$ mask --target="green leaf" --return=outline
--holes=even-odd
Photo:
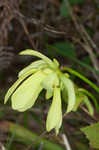
[[[30,108],[31,107],[32,107],[41,91],[43,89],[41,85],[40,85],[42,81],[43,81],[46,76],[42,71],[38,71],[38,72],[29,77],[29,78],[22,83],[14,93],[11,98],[12,106],[13,109],[20,111],[24,111]]]
[[[97,100],[94,95],[85,89],[81,88],[79,88],[78,91],[83,93],[87,95],[89,98],[90,96],[91,101],[92,99],[97,111],[99,112],[99,105],[97,101]]]
[[[76,100],[75,104],[73,108],[73,111],[77,111],[78,108],[81,103],[83,102],[84,98],[84,94],[83,94],[79,92],[79,93],[76,94]]]
[[[54,88],[54,93],[52,103],[48,112],[46,124],[46,129],[48,132],[55,128],[56,130],[56,134],[58,134],[60,126],[61,126],[62,120],[62,114],[61,101],[60,88]]]
[[[68,96],[68,100],[67,113],[70,113],[68,112],[72,111],[73,108],[75,104],[76,100],[75,92],[74,85],[72,81],[70,79],[66,78],[66,76],[62,74],[60,77],[62,82],[63,82],[64,86],[65,90],[66,89]]]
[[[58,150],[63,150],[65,149],[61,146],[57,144],[53,141],[50,141],[50,140],[43,137],[39,137],[41,136],[37,134],[37,132],[34,133],[33,131],[23,127],[23,126],[10,122],[4,121],[6,122],[1,122],[0,125],[1,125],[3,129],[1,129],[7,133],[9,132],[12,136],[14,133],[14,141],[15,141],[25,144],[26,148],[27,147],[31,145],[33,145],[33,149],[39,149],[36,147],[40,147],[41,143],[43,143],[43,149],[46,150],[55,150],[53,149]]]
[[[33,70],[31,70],[27,72],[16,81],[10,88],[5,96],[4,104],[5,103],[7,102],[9,98],[16,89],[21,82],[30,75],[33,74]]]
[[[38,69],[41,69],[45,67],[46,67],[46,63],[42,60],[37,60],[39,61],[36,61],[32,63],[23,69],[19,72],[18,77],[19,77],[30,70],[33,69],[35,73]]]
[[[84,132],[84,133],[87,137],[90,142],[90,145],[94,148],[99,149],[99,122],[97,123],[90,125],[92,126],[88,126],[80,129],[82,130],[80,131]]]
[[[64,17],[68,17],[69,15],[69,11],[67,5],[66,0],[63,0],[60,8],[60,15]],[[69,3],[72,5],[77,4],[81,4],[85,1],[83,0],[69,0]]]
[[[67,56],[71,57],[76,58],[75,52],[75,48],[73,44],[69,42],[58,42],[60,43],[55,43],[53,46],[54,49],[55,47],[55,51],[61,55],[63,56]]]
[[[91,115],[95,114],[94,113],[94,110],[92,105],[89,100],[87,96],[85,94],[84,98],[84,102],[87,107],[90,114]]]
[[[60,43],[56,44],[58,43],[52,45],[48,45],[47,44],[46,49],[50,50],[48,49],[51,49],[57,52],[57,54],[59,54],[70,59],[77,64],[81,65],[81,66],[86,68],[92,72],[94,71],[95,72],[98,74],[99,74],[99,70],[97,70],[89,65],[88,65],[82,61],[78,60],[76,57],[75,53],[75,49],[74,45],[71,45],[73,44],[69,42],[69,44],[67,44],[68,45],[70,46],[67,46],[67,50],[66,48],[66,44],[68,42],[65,43],[66,42],[62,42]]]
[[[69,11],[64,0],[63,0],[60,8],[60,15],[64,17],[68,17],[69,15]]]
[[[39,52],[38,52],[34,50],[29,49],[25,50],[19,53],[21,55],[30,55],[35,56],[40,58],[48,64],[51,68],[55,69],[56,67],[56,66],[51,59],[50,59],[44,55]]]

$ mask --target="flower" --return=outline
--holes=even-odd
[[[76,111],[82,101],[85,103],[91,115],[93,114],[93,109],[91,104],[86,95],[87,94],[89,93],[84,90],[80,89],[77,87],[75,91],[75,86],[74,84],[69,77],[69,75],[62,72],[59,68],[59,64],[57,60],[55,59],[51,60],[47,57],[40,53],[33,50],[26,50],[19,53],[22,55],[31,55],[39,57],[42,60],[38,60],[32,63],[20,71],[18,75],[18,79],[11,87],[8,91],[5,97],[4,103],[6,103],[11,96],[11,101],[12,107],[13,109],[21,112],[25,111],[33,106],[39,95],[42,90],[45,89],[46,91],[45,98],[49,100],[52,96],[52,103],[49,109],[46,124],[46,129],[48,132],[55,128],[56,134],[58,134],[62,123],[62,100],[64,100],[65,101],[67,105],[66,109],[66,113],[68,113],[72,111]]]

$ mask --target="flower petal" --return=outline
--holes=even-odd
[[[34,62],[29,65],[23,69],[19,72],[18,77],[19,77],[28,71],[32,69],[34,69],[34,73],[35,72],[39,69],[41,69],[41,68],[46,66],[46,63],[42,60],[38,60]]]
[[[42,72],[44,71],[38,71],[38,72],[34,74],[31,76],[21,84],[12,96],[11,98],[12,104],[12,108],[16,110],[25,110],[31,107],[35,102],[42,89],[43,89],[40,84],[41,84],[42,80],[45,80],[43,79],[47,76]]]
[[[47,90],[45,96],[46,99],[50,99],[53,95],[53,91],[51,90]]]
[[[67,113],[71,111],[72,111],[73,108],[75,104],[76,100],[75,92],[74,85],[71,80],[66,77],[66,76],[62,74],[60,77],[61,77],[61,81],[63,82],[64,86],[65,90],[66,89],[68,96],[68,100]]]
[[[16,81],[10,88],[5,96],[4,104],[5,103],[7,102],[9,98],[16,89],[21,82],[27,77],[33,73],[33,70],[31,70],[27,72]]]
[[[61,124],[58,126],[58,122],[59,123],[63,122],[61,121],[62,119],[62,112],[61,103],[60,88],[56,88],[55,86],[54,90],[54,93],[53,100],[48,113],[46,124],[46,128],[48,132],[54,128],[57,128],[57,134],[58,132],[59,129]]]
[[[42,54],[41,53],[34,50],[28,49],[26,50],[25,50],[19,53],[21,55],[29,55],[36,56],[40,58],[46,62],[50,67],[55,69],[56,67],[56,66],[51,59],[50,59],[46,56]]]
[[[59,80],[56,73],[54,72],[53,72],[49,74],[42,83],[43,88],[47,90],[53,91],[54,87],[59,85]]]

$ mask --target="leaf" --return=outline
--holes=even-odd
[[[73,108],[75,104],[76,100],[75,93],[74,86],[71,80],[67,78],[66,77],[66,76],[62,74],[60,77],[62,82],[63,82],[64,86],[65,90],[66,89],[68,96],[68,101],[67,112],[68,114],[71,110],[72,111]]]
[[[56,130],[56,134],[58,134],[60,126],[61,126],[62,120],[62,114],[61,101],[60,88],[54,88],[54,93],[52,103],[48,112],[46,124],[46,129],[48,132],[55,128]]]
[[[94,148],[99,149],[99,122],[94,124],[93,124],[89,126],[82,128],[81,129],[81,130],[87,137],[90,142],[90,145]]]
[[[97,111],[99,112],[99,105],[97,101],[97,100],[94,95],[85,89],[81,88],[79,88],[78,91],[83,93],[87,95],[92,101],[93,99],[93,102],[95,106]]]
[[[60,15],[64,17],[68,17],[69,16],[69,12],[66,1],[67,0],[63,0],[61,4],[60,11]],[[83,0],[69,0],[69,3],[72,5],[77,4],[81,4],[85,1]]]
[[[64,0],[63,0],[60,8],[60,15],[64,17],[68,17],[69,15],[69,11]]]
[[[54,150],[52,149],[59,150],[63,150],[65,149],[61,146],[57,144],[53,141],[53,142],[45,138],[42,138],[41,136],[34,132],[26,128],[23,127],[23,126],[10,122],[6,121],[4,122],[0,122],[0,129],[4,132],[9,133],[13,135],[14,133],[14,141],[20,142],[26,145],[27,146],[33,145],[33,149],[39,149],[36,147],[40,147],[41,143],[43,143],[43,149],[46,150]]]
[[[51,59],[50,59],[44,55],[39,52],[38,52],[34,50],[26,49],[28,50],[25,50],[19,53],[21,55],[30,55],[35,56],[40,58],[47,63],[50,67],[55,69],[56,67],[56,66]]]
[[[84,98],[84,94],[83,94],[79,92],[79,93],[76,94],[76,100],[75,104],[73,108],[73,111],[77,111],[78,108],[81,103],[82,101],[83,103]]]
[[[27,72],[16,81],[10,88],[5,96],[4,104],[5,103],[7,102],[9,98],[16,89],[21,82],[27,77],[33,73],[33,70],[31,70]]]
[[[75,52],[75,48],[73,44],[69,42],[58,42],[60,43],[56,43],[52,46],[55,46],[52,48],[55,48],[55,51],[61,55],[63,56],[67,56],[71,57],[76,58]]]
[[[18,77],[19,77],[30,70],[33,69],[35,73],[37,70],[38,69],[40,69],[46,66],[46,63],[42,60],[38,60],[34,62],[29,65],[23,69],[19,72]]]
[[[61,54],[59,55],[66,57],[70,59],[77,64],[80,64],[81,66],[86,68],[92,72],[94,71],[95,72],[98,74],[99,74],[99,70],[97,70],[89,65],[88,65],[82,61],[78,60],[76,57],[75,53],[75,49],[74,45],[73,45],[69,42],[71,44],[68,44],[73,46],[73,50],[71,46],[68,46],[67,50],[66,48],[64,50],[64,47],[67,47],[65,46],[67,45],[64,46],[64,44],[66,42],[63,42],[63,47],[62,45],[62,41],[60,45],[60,42],[58,45],[52,44],[54,45],[47,45],[46,47],[47,49],[51,49],[57,52],[57,54]]]
[[[42,71],[38,71],[38,72],[29,77],[29,78],[22,83],[14,93],[11,98],[12,106],[13,109],[20,111],[24,111],[30,108],[31,107],[32,107],[41,91],[43,89],[41,85],[40,85],[42,81],[46,76]]]
[[[84,98],[84,102],[87,107],[90,114],[91,115],[95,114],[94,113],[93,107],[89,100],[87,96],[85,94]]]

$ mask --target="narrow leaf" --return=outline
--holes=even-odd
[[[90,114],[91,115],[95,114],[94,113],[93,107],[89,100],[87,96],[84,96],[84,102],[87,107]]]
[[[75,104],[73,108],[73,111],[77,111],[78,108],[81,103],[83,102],[84,98],[84,94],[83,94],[79,92],[79,93],[76,94],[76,100]]]
[[[81,92],[85,94],[89,97],[90,97],[90,98],[93,102],[95,106],[97,111],[99,112],[99,105],[97,101],[97,100],[94,95],[85,89],[81,88],[77,89],[80,91],[78,92]]]

